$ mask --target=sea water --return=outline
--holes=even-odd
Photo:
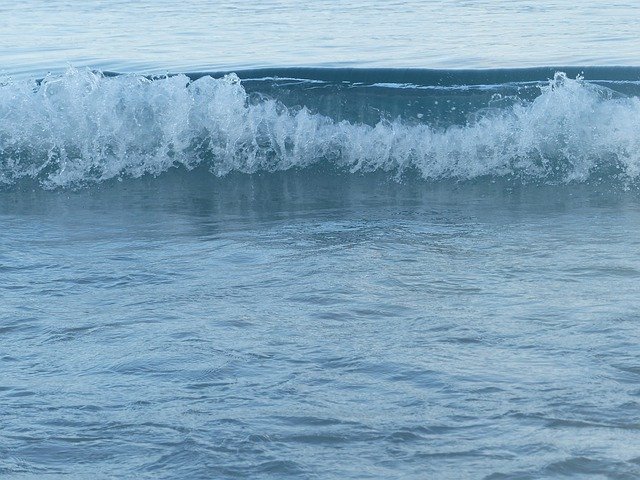
[[[640,315],[640,50],[634,29],[640,14],[635,2],[411,2],[278,2],[245,2],[46,2],[0,3],[0,267],[0,475],[4,478],[471,478],[637,478],[640,474]]]

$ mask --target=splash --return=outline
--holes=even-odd
[[[483,177],[507,177],[517,181],[536,181],[546,183],[586,182],[601,179],[630,183],[640,175],[640,99],[558,73],[531,101],[516,97],[479,106],[463,123],[436,127],[432,119],[382,118],[376,125],[349,121],[330,114],[319,114],[306,105],[291,107],[269,96],[249,94],[235,73],[217,79],[207,75],[193,80],[183,74],[153,79],[137,75],[108,76],[87,70],[70,69],[63,75],[47,77],[40,81],[0,81],[0,182],[8,185],[28,177],[46,188],[81,186],[116,178],[157,175],[179,166],[190,170],[201,165],[220,176],[233,172],[277,171],[318,165],[355,172],[385,171],[396,177],[416,172],[427,180],[453,179],[468,180]]]

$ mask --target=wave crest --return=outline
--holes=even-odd
[[[0,183],[11,184],[26,176],[49,188],[82,185],[116,178],[158,174],[180,165],[190,169],[203,165],[216,175],[238,172],[278,171],[319,164],[355,172],[383,170],[399,176],[411,169],[426,179],[473,179],[479,177],[503,177],[548,183],[581,182],[603,178],[629,183],[640,175],[640,100],[558,73],[532,101],[514,97],[493,101],[468,116],[465,123],[436,127],[429,119],[385,118],[372,125],[316,113],[306,106],[292,107],[265,95],[248,93],[235,73],[217,79],[207,75],[194,80],[182,75],[151,79],[137,75],[106,76],[99,72],[71,69],[61,76],[48,76],[40,81],[0,81]]]

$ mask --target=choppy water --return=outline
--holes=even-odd
[[[0,476],[8,478],[636,478],[640,476],[640,316],[640,72],[636,3],[572,2],[292,2],[281,0],[261,3],[87,2],[0,2],[0,152]]]

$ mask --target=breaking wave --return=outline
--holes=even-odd
[[[152,78],[139,75],[113,75],[82,69],[70,69],[64,74],[37,80],[0,80],[0,183],[10,185],[29,178],[45,188],[84,186],[111,179],[161,174],[171,169],[203,167],[219,177],[232,172],[254,173],[306,168],[313,165],[352,172],[384,171],[397,178],[417,174],[427,180],[494,178],[507,178],[515,182],[567,183],[574,182],[609,181],[630,185],[640,176],[640,100],[637,95],[638,84],[628,80],[622,89],[606,82],[594,82],[557,72],[548,80],[506,81],[495,84],[399,83],[378,78],[373,82],[304,78],[270,75],[242,79],[233,73],[222,76],[182,74]]]

